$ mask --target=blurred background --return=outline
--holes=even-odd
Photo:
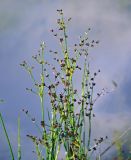
[[[20,1],[14,0],[0,0],[0,98],[4,99],[4,103],[0,105],[0,111],[3,115],[8,132],[12,143],[15,149],[17,149],[17,122],[18,114],[20,114],[21,120],[22,158],[23,159],[35,159],[35,155],[31,152],[33,149],[32,144],[25,134],[33,133],[37,133],[32,123],[21,111],[23,108],[28,109],[31,114],[39,121],[41,116],[39,104],[39,99],[33,95],[26,92],[25,87],[32,87],[31,80],[27,74],[19,65],[24,59],[31,63],[31,59],[32,55],[36,54],[42,41],[46,42],[47,50],[46,57],[50,62],[50,54],[47,53],[49,49],[55,50],[60,45],[55,39],[50,32],[50,29],[56,28],[56,21],[58,17],[56,10],[62,8],[66,17],[71,17],[72,20],[68,28],[69,32],[69,47],[71,48],[74,43],[78,42],[79,36],[84,34],[90,26],[91,30],[89,36],[91,39],[100,40],[99,46],[91,50],[91,62],[93,70],[97,70],[100,69],[101,71],[97,80],[97,84],[100,89],[107,88],[112,92],[104,96],[96,103],[95,108],[96,116],[93,123],[94,129],[94,136],[103,136],[108,135],[111,141],[115,131],[123,132],[130,126],[131,116],[131,47],[131,0],[99,0],[81,0],[83,1],[75,0],[55,0],[57,1],[49,0],[24,0]],[[10,159],[9,151],[2,128],[0,125],[0,159],[5,160]],[[117,84],[117,88],[114,84],[115,81]],[[39,75],[39,70],[35,73]]]

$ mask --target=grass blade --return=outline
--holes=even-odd
[[[12,160],[14,160],[14,156],[11,144],[8,136],[4,122],[3,118],[0,112],[0,121],[1,121],[4,132],[5,136],[7,140],[10,151],[11,156]]]

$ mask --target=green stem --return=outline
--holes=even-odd
[[[41,76],[41,80],[42,86],[41,93],[43,94],[40,95],[41,101],[42,117],[42,121],[44,121],[44,85],[43,87],[44,81],[44,46],[42,46],[42,60],[41,73],[42,71]]]
[[[63,29],[64,33],[65,45],[65,51],[68,52],[67,49],[68,49],[67,42],[67,41],[66,28],[65,23]],[[63,23],[64,23],[64,17],[62,15],[62,19]]]
[[[11,156],[12,160],[14,160],[14,156],[11,144],[8,136],[4,122],[4,121],[2,117],[1,112],[0,114],[0,120],[2,124],[3,129],[7,140],[10,151]]]
[[[42,115],[42,121],[44,121],[44,101],[43,94],[40,98],[41,105]]]
[[[89,119],[89,126],[88,139],[88,149],[90,147],[91,135],[91,126],[92,128],[91,119],[92,114],[91,116],[92,111],[91,113],[92,107],[92,105],[90,105]],[[93,88],[92,90],[91,99],[91,104],[92,102],[93,92]]]
[[[60,151],[60,144],[58,144],[57,152],[55,158],[55,160],[59,159],[58,158],[58,155]]]
[[[21,150],[20,137],[20,117],[18,117],[18,160],[21,160]]]
[[[88,137],[88,150],[90,146],[91,134],[91,113],[90,111],[89,120],[89,124]]]
[[[37,160],[44,160],[44,158],[43,158],[39,149],[39,147],[37,143],[38,142],[35,142],[36,152],[37,156]]]

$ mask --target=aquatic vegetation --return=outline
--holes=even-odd
[[[80,41],[78,44],[74,44],[74,48],[73,53],[70,53],[68,44],[67,25],[70,22],[71,18],[66,20],[63,15],[63,10],[57,10],[60,17],[57,21],[58,27],[58,33],[53,29],[50,30],[54,37],[56,37],[60,44],[62,54],[56,51],[55,52],[51,50],[49,51],[52,55],[53,59],[55,62],[52,64],[46,61],[44,57],[46,47],[44,42],[40,44],[40,49],[38,54],[31,57],[41,66],[41,73],[40,82],[37,82],[33,74],[33,68],[28,65],[26,61],[22,61],[21,65],[29,74],[31,78],[34,83],[34,89],[27,88],[27,90],[39,96],[41,105],[41,111],[42,115],[41,120],[41,128],[40,126],[41,137],[27,135],[33,142],[36,147],[36,151],[38,159],[57,159],[61,148],[63,146],[66,153],[65,159],[88,159],[91,151],[96,150],[97,146],[92,148],[90,143],[91,141],[91,128],[92,118],[96,116],[93,112],[93,106],[96,100],[103,94],[104,90],[100,93],[97,93],[97,98],[93,97],[95,85],[96,85],[95,78],[99,74],[100,70],[94,73],[90,73],[90,66],[88,58],[89,54],[89,48],[92,48],[98,45],[99,41],[91,40],[88,39],[88,35],[90,28],[88,30],[84,35],[80,37]],[[77,70],[81,70],[82,82],[78,85],[81,86],[81,93],[78,92],[73,83],[74,74]],[[45,119],[45,115],[47,111],[45,105],[44,101],[44,97],[46,92],[50,98],[51,112],[48,111],[48,120]],[[40,149],[43,145],[46,153],[46,158],[42,157],[42,152]],[[83,68],[81,68],[78,62],[80,58],[82,58]],[[47,70],[48,66],[52,70],[53,78]],[[104,138],[101,137],[96,144],[104,142]],[[54,66],[55,63],[59,64],[59,68]],[[28,115],[28,111],[23,109],[23,111]],[[88,117],[88,125],[86,122]],[[33,118],[32,121],[36,121]]]
[[[36,62],[40,69],[40,78],[38,81],[34,73],[35,67],[30,65],[24,60],[20,65],[27,72],[31,79],[33,83],[33,88],[26,88],[27,91],[34,94],[39,97],[40,105],[39,109],[41,114],[41,121],[37,122],[36,118],[31,116],[27,108],[25,108],[22,110],[29,119],[31,120],[38,130],[40,136],[27,134],[27,137],[33,142],[35,150],[36,155],[38,160],[56,160],[60,158],[59,155],[61,152],[65,152],[64,159],[69,160],[89,160],[92,158],[92,154],[98,149],[99,145],[108,139],[107,135],[94,140],[94,146],[91,142],[92,128],[92,120],[95,116],[94,109],[94,105],[99,98],[107,92],[104,88],[98,93],[94,95],[96,84],[96,78],[100,72],[100,69],[93,73],[90,68],[90,57],[89,50],[93,48],[99,44],[99,40],[90,40],[88,36],[91,29],[90,28],[85,32],[83,36],[80,36],[79,42],[74,44],[71,51],[68,42],[68,25],[72,18],[65,19],[63,12],[61,9],[57,11],[60,17],[57,21],[57,31],[51,29],[50,31],[60,44],[60,51],[47,50],[45,42],[40,43],[40,49],[37,54],[32,56],[32,59]],[[3,128],[9,147],[11,155],[12,160],[14,160],[14,156],[12,148],[6,129],[3,119],[0,113],[0,118]],[[18,156],[18,160],[22,159],[21,153],[20,122],[20,117],[18,117]],[[76,82],[74,81],[77,71],[82,80]],[[45,54],[51,54],[52,61],[47,61],[45,58]],[[48,99],[50,103],[50,106],[46,107],[46,102]],[[100,154],[95,158],[100,160]],[[118,85],[114,82],[113,82],[116,87]],[[49,99],[46,98],[48,95]]]

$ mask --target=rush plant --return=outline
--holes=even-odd
[[[73,45],[71,50],[68,41],[68,25],[72,18],[65,18],[61,9],[57,11],[60,17],[57,21],[57,31],[53,29],[49,30],[52,34],[58,41],[60,45],[59,51],[47,50],[45,42],[40,44],[40,49],[36,55],[32,56],[33,60],[36,62],[40,69],[39,79],[35,74],[35,67],[29,65],[25,60],[19,65],[26,70],[29,75],[31,79],[33,84],[33,88],[26,88],[27,91],[33,93],[39,98],[40,104],[39,110],[41,114],[41,120],[37,123],[36,117],[32,117],[28,110],[24,108],[23,111],[30,120],[31,120],[38,130],[39,134],[35,135],[27,134],[27,137],[32,141],[34,145],[34,149],[37,156],[37,160],[59,160],[63,159],[68,160],[83,160],[100,159],[113,145],[117,143],[126,132],[130,130],[130,128],[127,130],[113,142],[112,141],[111,145],[102,152],[93,157],[93,155],[100,148],[102,142],[103,142],[108,138],[107,136],[92,140],[92,121],[95,116],[94,111],[94,105],[99,97],[108,92],[103,88],[98,94],[95,89],[96,85],[96,78],[100,72],[99,68],[96,72],[92,72],[90,65],[90,56],[89,52],[91,48],[93,48],[99,44],[99,40],[90,40],[89,36],[90,28],[81,36],[78,42]],[[15,159],[13,150],[3,118],[0,112],[0,121],[9,147],[11,158],[13,160]],[[22,159],[21,148],[20,125],[20,115],[18,118],[18,140],[17,159],[20,160]],[[53,59],[50,62],[46,60],[47,54]],[[76,75],[79,74],[79,79],[75,83]],[[118,146],[118,152],[122,148],[120,143]],[[47,106],[47,100],[50,105]],[[0,100],[1,104],[4,100]],[[121,152],[119,152],[119,156],[121,156]],[[115,82],[114,86],[117,86]],[[37,70],[38,73],[38,67]]]
[[[68,45],[67,25],[72,18],[66,19],[64,18],[62,10],[57,10],[60,17],[57,21],[58,27],[58,32],[51,28],[51,32],[55,38],[56,37],[60,44],[61,50],[60,52],[50,50],[51,56],[55,62],[52,64],[45,60],[46,46],[44,42],[40,44],[40,49],[37,55],[31,56],[38,64],[41,68],[40,81],[37,81],[33,71],[34,67],[30,67],[26,61],[23,61],[20,65],[27,71],[31,78],[35,87],[32,89],[27,88],[27,90],[35,94],[39,97],[41,106],[41,120],[40,124],[35,123],[35,118],[30,117],[28,110],[23,109],[26,115],[31,118],[34,123],[37,127],[41,134],[41,138],[33,135],[26,135],[31,139],[34,144],[38,160],[57,160],[59,157],[59,153],[63,151],[66,153],[64,158],[67,160],[85,160],[90,159],[91,154],[96,150],[98,145],[104,141],[104,138],[101,138],[95,141],[96,144],[92,147],[91,146],[92,118],[95,117],[93,112],[93,108],[94,104],[99,97],[104,93],[104,91],[97,93],[97,97],[94,98],[94,91],[96,83],[95,79],[98,74],[100,70],[92,74],[90,70],[89,55],[89,49],[94,47],[100,42],[93,40],[89,40],[88,33],[89,35],[90,27],[84,35],[80,37],[80,41],[73,46],[73,51],[71,52]],[[82,79],[81,82],[77,82],[81,89],[79,92],[75,87],[74,80],[74,73],[80,70]],[[50,99],[50,109],[47,111],[45,98],[46,93]],[[80,68],[79,61],[81,59],[83,66]],[[48,118],[49,119],[45,118],[45,114],[48,114]],[[53,71],[49,72],[48,68],[49,68]],[[43,152],[45,153],[43,156]]]

